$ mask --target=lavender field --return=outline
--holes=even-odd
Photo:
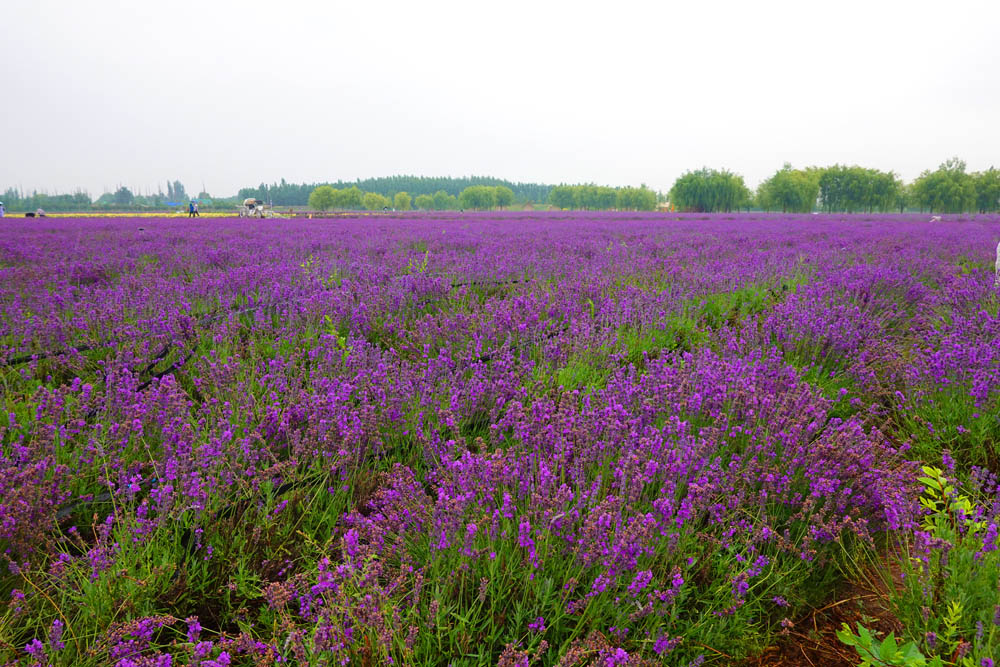
[[[878,584],[885,616],[902,648],[877,664],[987,665],[1000,650],[997,532],[1000,509],[1000,289],[993,283],[1000,217],[769,215],[502,213],[317,220],[4,220],[0,249],[0,367],[5,414],[0,424],[0,664],[85,665],[650,665],[753,664],[804,632],[802,620],[862,581]],[[861,657],[887,643],[851,625],[840,646]]]

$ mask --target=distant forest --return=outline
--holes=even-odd
[[[206,192],[188,193],[181,181],[167,181],[165,193],[162,186],[154,193],[147,194],[133,193],[128,187],[120,186],[112,193],[105,193],[95,200],[81,190],[70,194],[51,194],[34,191],[26,192],[13,188],[6,188],[0,196],[8,211],[32,211],[39,208],[51,212],[93,210],[104,211],[185,208],[189,200],[196,199],[201,202],[202,210],[229,210],[247,198],[257,198],[277,206],[307,206],[310,193],[319,185],[330,185],[339,190],[355,187],[366,193],[374,193],[393,200],[397,193],[404,192],[413,198],[422,195],[432,196],[442,191],[456,199],[466,189],[473,186],[505,186],[514,193],[514,202],[548,203],[552,185],[513,182],[502,179],[476,176],[454,178],[446,177],[390,176],[345,182],[289,183],[284,179],[277,183],[241,188],[236,195],[225,197],[213,196]]]
[[[254,197],[271,203],[275,206],[307,206],[310,193],[319,185],[329,185],[339,190],[357,186],[361,191],[376,193],[391,199],[399,192],[404,192],[413,197],[420,195],[433,195],[440,190],[457,197],[467,188],[476,185],[494,186],[504,186],[513,191],[516,203],[544,203],[549,201],[549,196],[553,186],[542,184],[513,182],[496,178],[474,176],[457,178],[447,177],[391,176],[352,181],[303,184],[288,183],[283,178],[280,183],[267,184],[263,183],[256,187],[239,189],[238,199]]]

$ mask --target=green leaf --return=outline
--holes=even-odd
[[[839,640],[845,645],[854,647],[858,645],[858,641],[853,633],[847,623],[842,623],[842,629],[838,630],[836,634]]]
[[[891,631],[888,636],[884,639],[879,647],[878,653],[878,657],[887,663],[893,661],[896,655],[897,649],[897,644],[893,633]]]
[[[910,667],[922,667],[926,665],[926,660],[915,643],[911,641],[902,648],[902,654],[904,662]]]

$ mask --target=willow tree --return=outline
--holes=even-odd
[[[492,209],[497,203],[496,191],[494,187],[479,185],[474,185],[466,188],[459,194],[458,200],[461,207],[464,208],[483,210]]]
[[[650,211],[655,210],[657,202],[657,198],[656,194],[644,184],[637,188],[633,187],[625,187],[617,190],[616,205],[618,209],[626,210]]]
[[[976,203],[976,189],[973,177],[965,171],[967,163],[957,158],[952,158],[939,166],[935,172],[924,171],[913,184],[914,197],[921,210],[926,207],[930,212],[947,213],[958,213],[974,210]]]
[[[350,188],[335,190],[336,194],[333,207],[341,209],[362,209],[364,193],[355,185]]]
[[[819,179],[819,195],[823,208],[830,212],[840,211],[847,212],[863,211],[872,212],[876,210],[884,212],[896,209],[901,205],[901,199],[904,194],[902,183],[894,173],[856,166],[833,165],[822,170]]]
[[[433,196],[434,210],[450,210],[458,208],[457,199],[455,195],[451,195],[443,190],[437,190]]]
[[[976,194],[976,208],[981,213],[986,213],[1000,210],[1000,170],[990,167],[987,171],[972,173]]]
[[[493,186],[495,200],[498,207],[502,209],[503,207],[512,205],[515,200],[514,192],[508,187],[500,185],[501,186]]]
[[[783,167],[759,186],[757,194],[757,202],[760,207],[768,210],[780,208],[784,212],[811,212],[815,206],[819,192],[819,175],[816,170],[803,170],[793,169],[790,163],[785,163]]]
[[[313,209],[318,211],[323,212],[333,207],[337,198],[337,190],[329,185],[320,185],[311,192],[308,199],[308,206]]]
[[[742,176],[725,170],[703,169],[687,172],[676,180],[669,193],[669,199],[677,210],[704,212],[728,212],[748,206],[751,198],[751,192],[746,186]]]
[[[551,189],[549,195],[549,203],[558,208],[563,209],[608,210],[618,207],[619,197],[619,189],[606,186],[598,186],[593,184],[575,185],[562,184]]]
[[[371,211],[375,211],[389,208],[392,204],[391,200],[381,194],[369,192],[363,195],[362,202],[364,209]]]
[[[412,199],[408,193],[404,192],[397,192],[393,198],[393,206],[395,210],[406,211],[411,210]]]

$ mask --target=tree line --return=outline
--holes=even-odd
[[[602,210],[655,210],[658,203],[658,195],[644,184],[639,187],[622,187],[616,188],[591,184],[579,185],[570,185],[562,184],[552,188],[549,197],[549,203],[561,209]]]
[[[432,195],[419,193],[414,199],[406,191],[396,192],[392,199],[377,193],[367,193],[356,186],[339,189],[326,184],[314,187],[308,199],[309,208],[320,211],[339,209],[347,210],[354,209],[377,210],[388,208],[405,211],[414,208],[421,210],[488,210],[507,207],[517,202],[516,193],[505,185],[471,185],[460,191],[457,196],[440,189]],[[655,210],[658,202],[657,194],[646,186],[616,188],[592,185],[563,185],[551,187],[548,200],[553,206],[563,209],[606,210]]]
[[[87,192],[79,191],[69,194],[60,194],[52,195],[35,192],[28,194],[13,188],[7,188],[0,198],[0,202],[3,202],[6,209],[12,211],[34,211],[38,209],[55,212],[91,209],[93,202]]]
[[[51,194],[34,191],[27,193],[15,188],[7,188],[0,197],[6,208],[12,211],[33,211],[41,209],[47,212],[58,212],[92,210],[127,210],[162,209],[172,206],[183,207],[192,199],[197,199],[204,208],[232,208],[236,202],[236,198],[216,199],[203,190],[196,196],[189,196],[183,184],[179,180],[166,182],[167,193],[163,192],[161,185],[155,193],[143,194],[133,193],[131,189],[125,186],[120,186],[113,192],[106,192],[95,200],[87,193],[81,190],[66,194]]]
[[[729,171],[704,168],[686,173],[676,180],[668,195],[669,202],[677,210],[705,212],[722,212],[754,208],[767,211],[808,212],[819,209],[828,212],[882,212],[916,210],[934,213],[991,212],[1000,211],[1000,171],[992,167],[984,171],[967,173],[965,161],[953,157],[933,171],[925,170],[913,183],[905,184],[895,173],[857,166],[838,165],[797,169],[787,163],[753,192],[746,186],[742,177]]]
[[[416,208],[422,210],[451,210],[464,209],[487,210],[509,206],[515,202],[515,193],[509,188],[502,185],[492,186],[474,185],[464,188],[457,196],[440,189],[433,194],[419,193],[415,198],[405,191],[396,192],[392,198],[376,192],[366,192],[354,185],[339,189],[327,184],[315,186],[309,195],[307,202],[310,208],[323,212],[333,209],[352,210],[382,210],[390,208],[395,210],[406,211]]]
[[[213,198],[204,190],[196,196],[204,209],[230,210],[246,198],[256,198],[280,206],[313,206],[312,195],[319,187],[326,186],[322,209],[377,210],[389,207],[404,211],[414,207],[423,210],[488,209],[518,204],[547,202],[560,209],[603,210],[653,210],[664,199],[676,210],[711,212],[757,209],[766,211],[805,212],[816,210],[853,213],[917,210],[935,213],[1000,212],[1000,170],[992,167],[984,171],[968,173],[965,162],[955,157],[941,164],[936,170],[926,170],[911,183],[905,184],[895,173],[857,166],[838,165],[797,169],[787,163],[752,191],[740,175],[729,171],[704,168],[681,175],[666,195],[659,195],[645,186],[617,188],[589,184],[556,186],[513,182],[484,177],[445,178],[402,176],[367,179],[351,183],[295,184],[286,182],[241,189],[236,197]],[[181,182],[175,179],[151,194],[136,194],[124,185],[93,200],[87,192],[50,194],[7,188],[0,199],[9,211],[153,210],[184,205],[190,196]]]
[[[342,191],[356,188],[361,191],[375,193],[392,200],[398,192],[404,192],[413,197],[424,195],[435,197],[440,191],[457,199],[463,191],[473,186],[503,187],[511,191],[516,202],[522,203],[547,201],[552,186],[542,184],[513,182],[495,178],[474,176],[453,178],[454,177],[391,176],[346,182],[342,181],[323,183],[302,184],[288,183],[283,179],[278,183],[269,184],[262,183],[256,187],[241,188],[238,193],[239,200],[252,197],[272,203],[276,206],[306,206],[312,192],[323,184]]]

